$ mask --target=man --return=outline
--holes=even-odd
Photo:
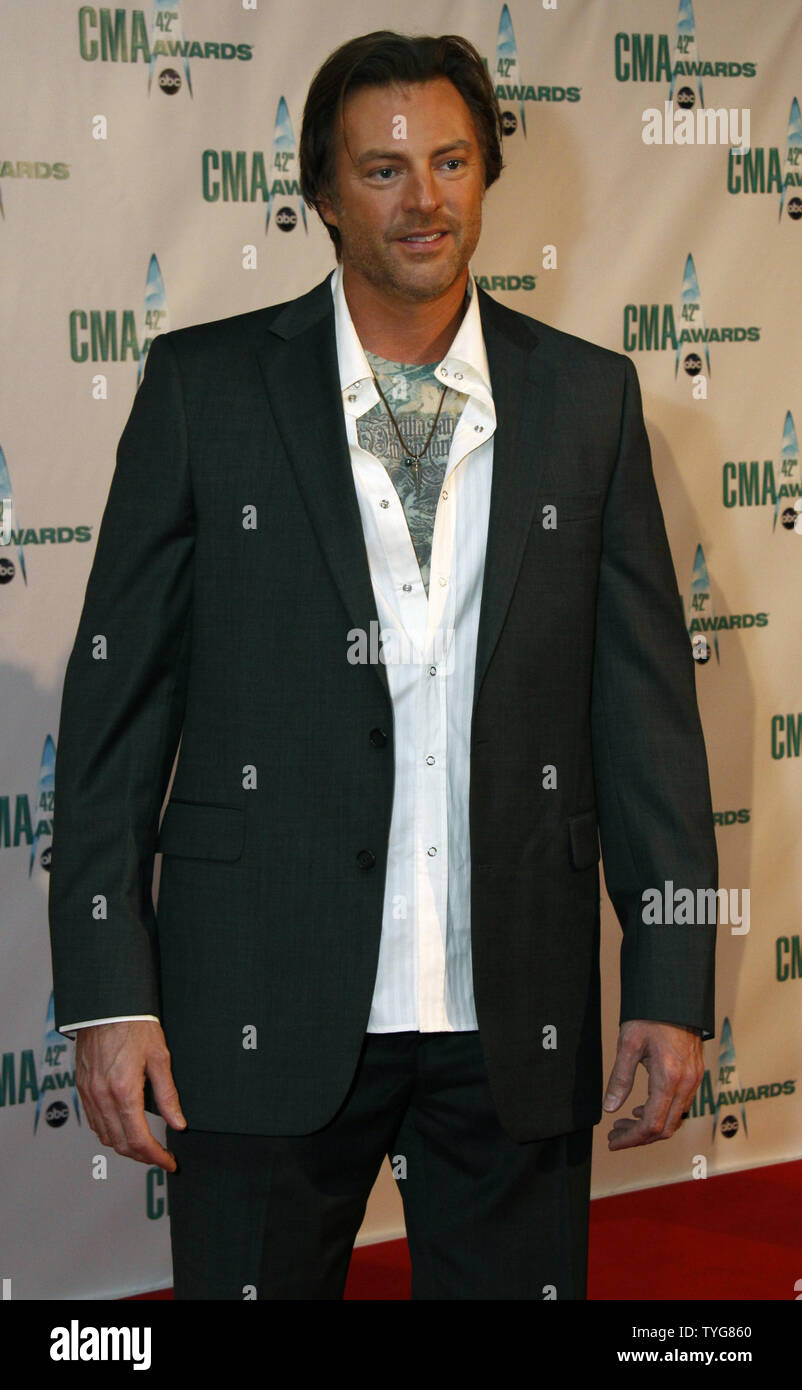
[[[299,300],[157,337],[123,437],[63,694],[50,903],[58,1027],[77,1031],[77,1080],[91,1127],[118,1152],[167,1169],[177,1298],[339,1298],[368,1195],[385,1153],[397,1162],[417,1298],[585,1298],[591,1133],[600,1116],[599,833],[608,888],[623,928],[621,1030],[605,1107],[620,1108],[640,1060],[649,1072],[649,1101],[612,1128],[613,1149],[670,1137],[702,1077],[701,1037],[713,1035],[713,927],[653,927],[640,914],[643,891],[667,881],[694,889],[716,886],[717,865],[705,754],[694,694],[693,664],[652,473],[635,372],[628,360],[506,309],[477,288],[468,266],[480,236],[482,199],[501,169],[499,109],[479,54],[464,40],[377,33],[347,43],[326,61],[309,90],[301,140],[302,186],[336,244],[337,270]],[[171,1126],[169,1152],[150,1135],[143,1109],[144,1102]],[[157,917],[150,884],[157,847],[163,854]],[[174,783],[159,832],[157,827],[180,735]]]

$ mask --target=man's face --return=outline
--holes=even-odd
[[[481,153],[470,110],[451,81],[439,78],[402,89],[396,86],[363,88],[348,97],[343,111],[347,148],[336,131],[336,190],[319,204],[324,218],[340,230],[345,279],[363,279],[388,296],[414,302],[428,301],[447,291],[468,264],[479,240],[484,182]],[[411,234],[436,234],[434,241],[409,240]]]

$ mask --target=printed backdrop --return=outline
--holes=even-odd
[[[54,1031],[46,905],[59,697],[121,434],[155,333],[294,297],[320,281],[334,265],[327,233],[298,195],[296,150],[306,89],[317,66],[344,39],[382,26],[466,34],[486,58],[505,110],[505,172],[487,197],[483,235],[472,266],[484,287],[507,305],[633,357],[640,375],[657,479],[695,655],[728,917],[719,934],[716,1039],[705,1046],[707,1070],[691,1117],[670,1143],[608,1154],[609,1119],[598,1126],[593,1195],[776,1162],[802,1153],[800,1101],[802,726],[798,623],[802,549],[800,248],[802,244],[802,7],[798,0],[597,0],[429,1],[349,0],[326,6],[311,0],[157,0],[143,8],[2,0],[0,213],[3,301],[0,449],[3,744],[0,756],[0,849],[2,917],[0,1132],[3,1156],[0,1270],[4,1297],[111,1297],[171,1283],[164,1175],[104,1150],[88,1127],[74,1085],[73,1045]],[[612,1065],[617,1025],[619,925],[604,903],[605,1067]],[[377,1181],[360,1240],[403,1232],[400,1197],[388,1163]],[[144,497],[131,526],[146,526],[159,497]],[[697,127],[695,113],[712,107],[722,116]],[[644,1075],[630,1103],[645,1097]]]

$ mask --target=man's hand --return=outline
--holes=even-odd
[[[633,1107],[634,1119],[619,1118],[607,1136],[610,1150],[636,1146],[671,1137],[681,1124],[683,1112],[687,1111],[704,1073],[700,1030],[648,1020],[628,1020],[621,1025],[616,1057],[604,1102],[605,1111],[615,1111],[622,1105],[631,1091],[638,1062],[642,1062],[649,1075],[647,1104]]]
[[[145,1119],[144,1100],[144,1076],[149,1077],[160,1113],[172,1128],[180,1129],[186,1126],[170,1067],[170,1056],[161,1025],[148,1019],[95,1025],[78,1030],[76,1042],[76,1083],[90,1127],[103,1143],[124,1156],[174,1172],[177,1166],[174,1156],[154,1138]]]

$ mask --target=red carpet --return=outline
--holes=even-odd
[[[589,1300],[751,1300],[794,1301],[796,1281],[802,1280],[802,1160],[593,1200],[590,1213]],[[353,1252],[345,1293],[347,1300],[409,1300],[410,1266],[405,1239],[360,1247]],[[160,1299],[172,1297],[169,1290],[139,1296]]]

